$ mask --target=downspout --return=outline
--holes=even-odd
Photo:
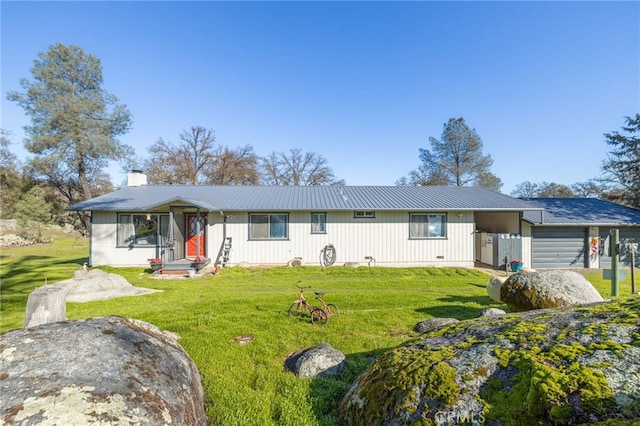
[[[91,214],[89,218],[89,263],[88,267],[92,265],[93,251],[93,223],[94,225],[93,218],[93,212],[91,212]],[[117,220],[117,213],[116,215],[116,222]]]
[[[592,253],[590,249],[591,245],[590,243],[591,237],[591,227],[587,226],[585,229],[585,266],[588,268],[592,268],[592,265],[595,264],[594,254]]]
[[[220,213],[223,217],[223,244],[226,239],[227,229],[226,227],[227,223],[227,217],[221,210]]]
[[[522,228],[523,216],[524,216],[522,211],[519,212],[518,221],[518,234],[522,235]]]

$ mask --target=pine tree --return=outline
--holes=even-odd
[[[62,195],[71,203],[92,198],[97,180],[110,160],[124,160],[133,155],[133,148],[119,143],[116,137],[127,132],[131,125],[131,115],[125,106],[117,103],[118,99],[103,89],[102,67],[98,58],[86,53],[78,46],[57,43],[44,53],[40,53],[31,70],[33,81],[22,79],[21,84],[25,92],[9,92],[6,98],[19,104],[31,118],[31,125],[26,127],[25,149],[36,156],[30,161],[30,168],[50,185],[59,189]]]
[[[621,134],[616,131],[604,134],[607,144],[613,146],[613,150],[609,153],[608,158],[603,165],[603,171],[612,182],[620,186],[621,191],[616,197],[617,202],[633,207],[640,208],[640,114],[636,114],[635,117],[625,117],[626,126],[621,127],[626,134]]]

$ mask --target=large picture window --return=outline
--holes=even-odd
[[[268,239],[288,239],[288,214],[251,213],[249,217],[249,238],[253,240]]]
[[[317,213],[313,212],[315,213],[311,213],[311,233],[316,234],[322,234],[326,233],[326,213]]]
[[[414,239],[437,238],[446,238],[446,214],[442,213],[412,213],[410,216],[410,238]]]
[[[117,246],[140,246],[157,245],[160,238],[168,236],[168,228],[169,224],[168,215],[150,214],[136,214],[122,213],[118,215],[117,242]]]

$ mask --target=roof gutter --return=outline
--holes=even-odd
[[[541,226],[543,225],[549,227],[565,227],[569,226],[582,227],[592,227],[596,226],[599,227],[621,227],[636,226],[640,225],[640,224],[626,223],[593,223],[575,222],[553,223],[538,223],[523,219],[525,221],[529,223],[533,226]]]

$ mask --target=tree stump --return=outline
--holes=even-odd
[[[62,321],[66,321],[66,300],[67,290],[59,287],[49,286],[44,286],[35,289],[28,297],[25,319],[25,328],[28,328],[52,322]]]

